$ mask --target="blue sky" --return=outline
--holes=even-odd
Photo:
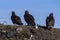
[[[21,19],[24,24],[25,24],[24,17],[23,17],[25,9],[26,11],[27,9],[30,13],[31,14],[34,16],[36,24],[45,25],[45,21],[46,17],[51,13],[49,12],[53,12],[54,13],[55,23],[55,28],[60,28],[59,25],[60,27],[60,18],[59,20],[60,12],[60,0],[0,0],[0,23],[11,24],[12,24],[12,22],[10,18],[11,14],[11,11],[15,11],[16,12],[16,16],[17,14]],[[5,23],[5,21],[6,21],[6,22]]]

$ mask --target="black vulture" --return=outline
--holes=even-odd
[[[19,16],[16,16],[14,11],[12,11],[11,19],[13,23],[13,24],[22,25],[23,25],[23,24]]]
[[[29,15],[29,11],[26,10],[24,16],[25,22],[26,20],[27,25],[34,26],[35,26],[35,21],[34,17],[30,14]]]
[[[46,25],[49,29],[50,28],[54,27],[55,21],[54,16],[53,18],[53,13],[49,13],[51,14],[46,18]]]

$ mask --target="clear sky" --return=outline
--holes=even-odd
[[[53,12],[54,13],[55,23],[55,28],[60,28],[60,18],[59,20],[60,12],[60,0],[0,0],[0,23],[6,23],[4,24],[8,23],[6,24],[12,24],[12,22],[10,18],[11,16],[11,11],[15,11],[16,12],[16,16],[17,14],[21,19],[24,24],[25,24],[24,17],[23,17],[25,10],[28,10],[30,13],[31,14],[34,16],[36,24],[45,25],[45,21],[46,17],[51,13],[49,12]]]

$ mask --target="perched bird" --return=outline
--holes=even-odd
[[[53,18],[53,13],[49,13],[51,14],[46,18],[46,25],[49,29],[50,28],[54,27],[55,21],[54,16]]]
[[[29,11],[26,10],[24,16],[25,22],[26,20],[27,25],[34,26],[35,26],[35,21],[34,17],[30,14],[29,15]]]
[[[13,24],[22,25],[23,25],[23,24],[19,16],[16,16],[14,11],[12,11],[11,19],[13,23]]]

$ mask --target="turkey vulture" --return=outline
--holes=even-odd
[[[29,15],[29,11],[26,10],[24,16],[25,22],[26,20],[27,25],[34,26],[35,26],[35,22],[34,18],[30,13]]]
[[[53,13],[49,13],[51,14],[46,18],[46,25],[48,28],[52,28],[54,26],[55,22],[55,20],[53,16]]]
[[[16,16],[14,11],[12,11],[12,14],[11,19],[13,23],[14,24],[23,25],[23,24],[19,16]]]

